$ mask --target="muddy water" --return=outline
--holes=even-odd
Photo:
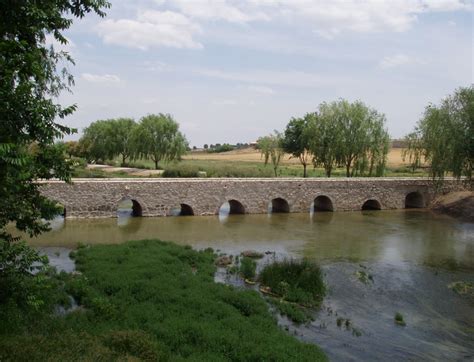
[[[296,258],[305,257],[319,262],[323,268],[328,289],[323,308],[316,315],[315,321],[306,326],[295,327],[289,324],[289,330],[299,338],[319,344],[332,360],[474,360],[474,297],[456,294],[448,286],[455,281],[474,282],[474,224],[459,222],[453,219],[418,210],[304,214],[240,215],[205,217],[132,218],[55,221],[54,230],[32,241],[31,244],[39,247],[74,248],[79,243],[119,243],[132,239],[155,238],[174,241],[180,244],[189,244],[197,248],[212,247],[221,251],[236,254],[244,250],[274,251],[277,258],[292,257]],[[394,314],[400,311],[406,323],[405,327],[394,324]],[[364,283],[357,277],[357,271],[372,277]],[[281,318],[280,323],[284,325],[288,322]],[[50,252],[51,258],[59,254]]]

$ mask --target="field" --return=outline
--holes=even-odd
[[[271,164],[265,166],[259,151],[252,148],[248,148],[221,153],[211,153],[200,151],[187,153],[180,162],[160,163],[159,167],[163,170],[153,170],[155,164],[148,160],[138,160],[130,163],[129,166],[136,169],[128,169],[117,167],[121,163],[118,158],[107,163],[113,167],[105,168],[95,165],[91,166],[89,170],[78,169],[74,177],[199,177],[274,177],[274,172]],[[403,149],[399,148],[392,148],[388,156],[388,161],[385,176],[398,176],[402,177],[419,176],[427,176],[426,169],[417,169],[414,173],[408,168],[408,163],[403,161],[402,155]],[[277,171],[278,177],[303,177],[303,168],[298,159],[286,154]],[[307,167],[307,177],[326,177],[323,168],[314,168],[310,161]],[[345,168],[337,168],[332,171],[332,177],[345,177]]]

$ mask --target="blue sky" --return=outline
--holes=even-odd
[[[205,143],[250,142],[277,129],[282,131],[290,118],[314,111],[321,102],[343,98],[362,101],[386,115],[388,129],[392,137],[401,137],[411,131],[428,103],[435,103],[458,87],[473,84],[473,2],[460,0],[395,0],[389,1],[363,0],[283,0],[279,1],[251,0],[113,0],[106,19],[91,15],[75,23],[66,34],[71,43],[64,48],[71,53],[77,64],[70,69],[77,81],[72,93],[61,97],[63,104],[76,103],[79,111],[63,122],[80,130],[95,120],[119,117],[139,118],[150,113],[171,113],[180,124],[191,145],[201,146]]]

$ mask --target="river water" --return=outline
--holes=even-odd
[[[79,243],[100,244],[120,243],[128,240],[154,238],[192,245],[195,249],[210,247],[221,252],[236,254],[249,249],[275,252],[276,258],[308,258],[322,265],[328,290],[323,306],[315,315],[315,321],[305,326],[294,326],[283,318],[278,321],[302,340],[318,344],[332,360],[474,360],[474,296],[460,295],[448,287],[456,281],[474,283],[474,224],[462,222],[424,210],[399,210],[394,211],[380,211],[298,214],[242,215],[223,215],[212,217],[185,217],[96,219],[82,220],[54,220],[52,231],[30,241],[32,245],[43,248],[57,265],[61,266],[61,258],[66,268],[71,268],[62,257]],[[394,314],[400,311],[406,323],[405,327],[394,324]],[[361,273],[372,277],[364,282],[359,279]]]

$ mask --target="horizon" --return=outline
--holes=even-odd
[[[201,147],[205,144],[248,143],[277,129],[282,132],[290,119],[316,110],[320,103],[344,98],[350,101],[359,100],[387,116],[386,126],[392,139],[399,139],[411,132],[428,104],[437,104],[456,89],[473,84],[472,3],[459,0],[427,1],[402,0],[391,2],[369,1],[289,1],[269,2],[252,0],[240,1],[222,1],[140,0],[113,2],[104,19],[93,16],[75,22],[66,34],[70,44],[61,47],[49,38],[50,43],[71,53],[77,65],[70,68],[76,83],[71,93],[60,96],[61,104],[78,104],[78,111],[61,122],[80,131],[65,140],[78,139],[85,127],[95,120],[122,117],[139,118],[151,113],[170,113],[179,124],[191,147]]]

